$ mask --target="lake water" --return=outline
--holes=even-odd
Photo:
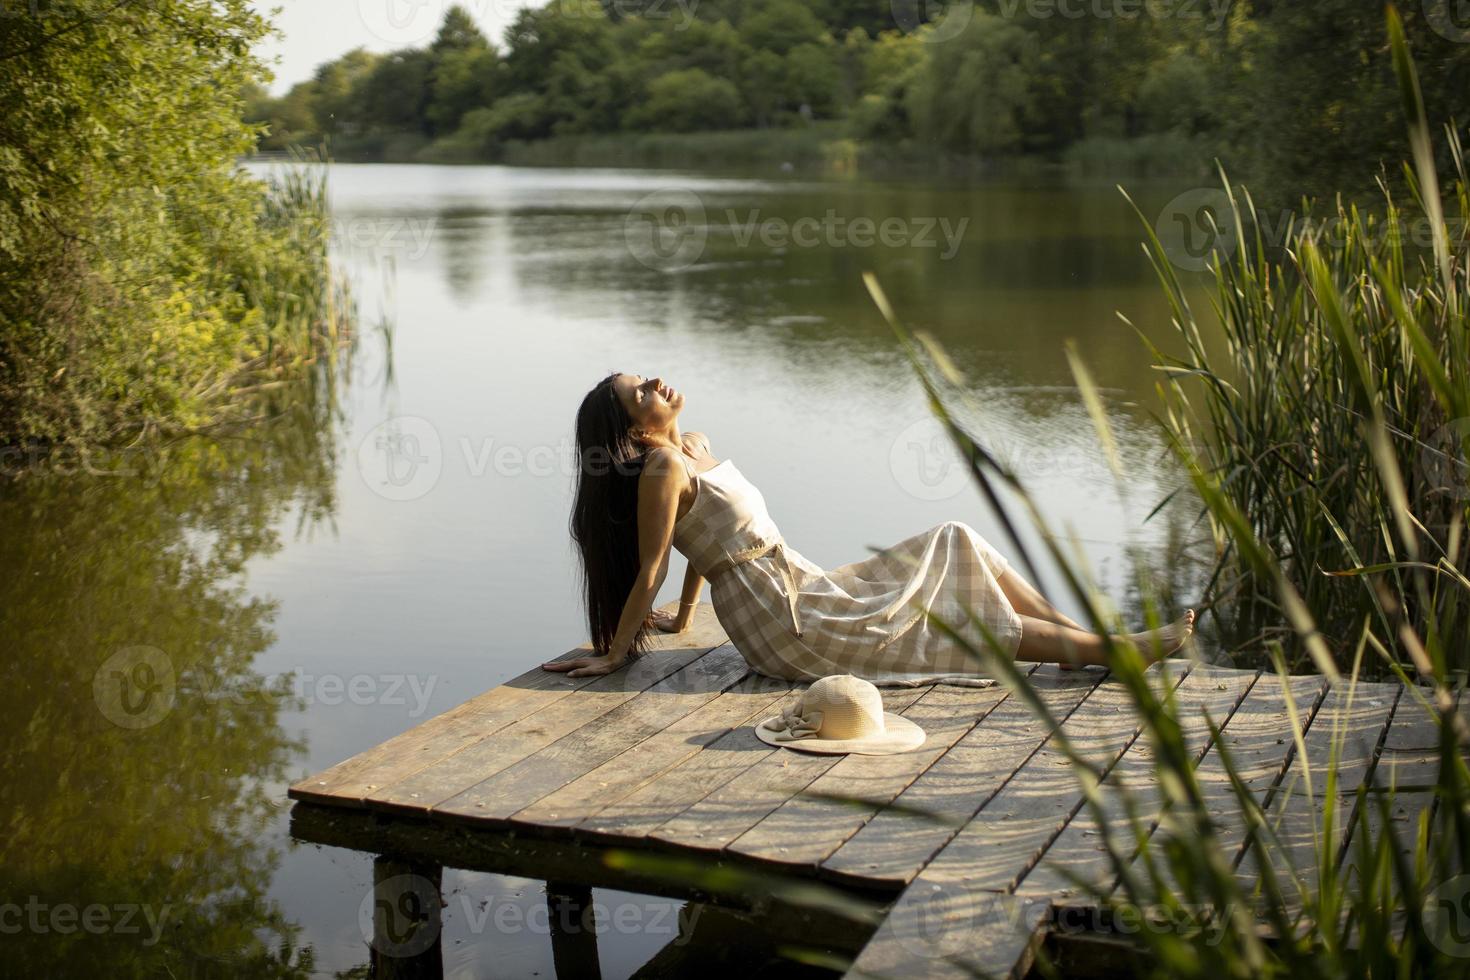
[[[365,975],[370,952],[359,914],[373,887],[372,856],[291,840],[285,786],[442,712],[585,640],[566,525],[571,497],[571,426],[580,396],[611,369],[661,376],[687,395],[682,426],[701,431],[761,489],[792,548],[830,568],[949,519],[965,520],[1008,552],[1012,548],[933,423],[915,377],[863,289],[861,273],[875,271],[906,323],[938,337],[971,384],[967,422],[1019,475],[1057,526],[1073,532],[1089,569],[1125,610],[1138,608],[1130,583],[1137,563],[1167,570],[1160,582],[1191,598],[1181,560],[1192,512],[1143,517],[1179,481],[1149,415],[1156,376],[1143,345],[1116,312],[1167,345],[1167,307],[1139,243],[1143,228],[1115,188],[1008,184],[964,186],[616,171],[337,165],[330,174],[339,262],[350,275],[363,319],[360,339],[334,405],[317,392],[282,392],[270,404],[281,417],[250,432],[188,442],[94,470],[48,467],[0,489],[4,671],[14,699],[5,717],[4,902],[37,909],[13,959],[49,973]],[[443,951],[446,976],[555,976],[542,881],[446,870]],[[635,910],[639,925],[599,937],[601,976],[628,977],[680,939],[669,899],[597,891],[596,900]],[[1101,386],[1130,478],[1121,489],[1110,475],[1063,352],[1071,339]],[[139,928],[66,928],[66,910],[92,906]],[[1142,187],[1135,194],[1150,217],[1178,188]],[[662,597],[676,598],[684,563],[676,559]],[[265,955],[286,941],[294,951],[283,966]],[[734,951],[750,964],[766,953],[757,946]],[[484,910],[510,910],[514,928]]]

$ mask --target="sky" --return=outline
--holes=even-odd
[[[423,45],[434,36],[446,10],[455,0],[251,0],[251,6],[264,15],[281,8],[271,19],[284,36],[263,44],[259,52],[277,75],[270,89],[276,95],[311,77],[316,67],[360,45],[378,53]],[[504,29],[522,7],[539,5],[545,0],[458,0],[475,19],[486,36],[499,43]]]

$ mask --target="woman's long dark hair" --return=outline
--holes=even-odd
[[[638,485],[644,462],[644,451],[632,436],[633,422],[613,387],[616,371],[600,381],[584,398],[577,413],[575,438],[578,466],[578,480],[570,524],[571,534],[581,557],[581,577],[592,647],[601,655],[608,654],[624,607],[640,569],[637,517]],[[646,651],[650,631],[645,622],[639,629],[628,652],[635,656]]]

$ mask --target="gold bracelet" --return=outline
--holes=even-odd
[[[688,606],[698,606],[698,600],[689,601],[685,601],[681,600],[680,605],[681,607]]]

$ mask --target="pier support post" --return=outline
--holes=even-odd
[[[410,861],[378,855],[374,861],[374,887],[371,913],[370,974],[376,980],[439,980],[443,977],[441,899],[442,865]]]
[[[575,883],[547,880],[546,889],[554,966],[558,977],[574,977],[600,980],[600,971],[591,887]]]

